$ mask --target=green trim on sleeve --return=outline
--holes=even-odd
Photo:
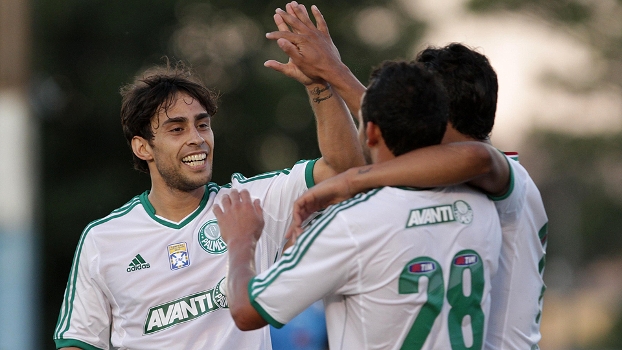
[[[319,159],[320,158],[316,159],[315,159],[308,162],[307,163],[305,171],[305,178],[306,184],[308,189],[312,188],[315,184],[314,178],[313,175],[313,170],[316,163]]]
[[[59,349],[66,347],[76,347],[80,348],[84,350],[103,350],[102,348],[98,348],[94,346],[84,342],[78,340],[72,339],[54,339],[55,345],[56,343],[56,348]]]
[[[499,196],[496,196],[488,195],[489,199],[493,200],[494,201],[500,201],[505,199],[509,197],[513,191],[514,187],[514,171],[509,159],[504,155],[504,156],[508,165],[510,173],[510,184],[508,190],[503,194]],[[500,151],[502,154],[504,153]]]
[[[274,327],[278,329],[282,328],[285,325],[277,321],[266,312],[260,304],[255,301],[255,299],[251,293],[252,289],[251,285],[254,280],[254,278],[250,280],[249,281],[248,286],[247,286],[249,298],[251,304],[264,320]]]

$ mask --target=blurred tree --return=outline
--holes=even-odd
[[[567,280],[553,274],[553,269],[544,275],[548,285],[562,282],[561,287],[578,286],[581,281],[576,277],[589,263],[598,259],[613,259],[622,256],[622,236],[618,233],[622,222],[622,135],[618,133],[611,135],[579,136],[543,131],[535,131],[522,153],[522,161],[531,172],[541,191],[549,217],[549,242],[546,261],[563,261],[563,267],[571,269],[564,274]],[[622,31],[620,27],[622,15],[622,2],[618,0],[604,1],[558,0],[468,0],[470,10],[483,12],[506,11],[518,11],[534,16],[561,27],[606,60],[603,75],[594,78],[587,86],[575,86],[567,82],[559,82],[569,91],[581,91],[585,93],[606,85],[622,87]],[[619,330],[622,323],[622,314],[618,312],[619,318],[606,338],[589,346],[601,348],[618,348],[622,341],[622,334]],[[617,310],[622,310],[622,305],[617,305]]]

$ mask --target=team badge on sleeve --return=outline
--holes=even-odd
[[[201,226],[198,235],[198,241],[201,247],[207,252],[211,254],[221,254],[227,251],[227,247],[224,241],[221,236],[219,227],[216,220],[210,220]]]
[[[181,242],[179,243],[172,244],[167,247],[170,266],[171,270],[177,270],[186,267],[190,265],[190,260],[189,256],[186,242]]]

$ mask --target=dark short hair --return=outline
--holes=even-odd
[[[496,110],[498,87],[497,75],[485,56],[459,43],[452,43],[442,48],[428,47],[417,55],[416,61],[423,63],[426,67],[440,75],[449,98],[449,120],[455,129],[461,133],[482,141],[488,138],[493,128]]]
[[[156,117],[161,109],[167,111],[174,102],[175,95],[179,92],[183,92],[195,98],[211,117],[217,112],[217,95],[207,88],[188,66],[180,62],[173,65],[167,62],[165,66],[156,66],[135,77],[134,82],[123,86],[120,91],[122,96],[121,121],[124,135],[131,149],[131,140],[137,135],[151,142],[154,136],[151,123],[152,118]],[[142,172],[149,172],[147,162],[139,158],[132,152],[134,168]]]
[[[386,145],[393,154],[397,156],[418,148],[440,143],[446,130],[448,109],[447,96],[442,86],[434,74],[421,65],[415,62],[395,61],[385,61],[372,72],[369,85],[361,106],[362,119],[365,124],[370,121],[378,125]]]

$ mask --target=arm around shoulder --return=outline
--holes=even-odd
[[[480,167],[484,170],[482,174],[469,181],[468,184],[481,189],[489,195],[498,196],[504,195],[508,191],[510,184],[510,178],[511,170],[506,156],[500,151],[489,144],[478,142],[482,145],[477,145],[473,151],[474,155],[473,160],[480,163]]]
[[[436,145],[422,148],[412,151],[388,161],[353,169],[347,172],[347,180],[349,191],[353,194],[373,188],[383,186],[399,186],[426,187],[447,186],[466,183],[480,189],[489,194],[495,195],[504,192],[509,184],[509,167],[504,155],[489,144],[478,141],[467,141]]]

